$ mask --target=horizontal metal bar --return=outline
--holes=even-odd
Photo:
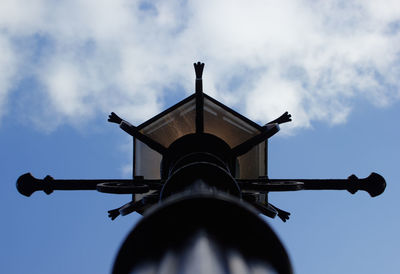
[[[264,180],[265,181],[247,180],[237,180],[238,184],[241,189],[241,190],[262,191],[266,192],[275,191],[293,191],[302,190],[304,185],[302,182],[292,181],[277,181],[273,182]]]
[[[125,185],[136,186],[141,186],[146,185],[150,189],[160,190],[163,181],[159,180],[129,179],[77,179],[73,180],[69,179],[55,179],[48,175],[43,179],[38,179],[33,176],[29,172],[19,177],[16,184],[18,190],[21,194],[29,197],[31,195],[36,191],[43,191],[48,194],[52,193],[55,190],[97,190],[99,184],[105,184]]]
[[[266,178],[242,180],[237,180],[240,188],[246,190],[282,191],[303,190],[346,190],[353,194],[359,190],[363,190],[369,193],[371,197],[375,197],[383,193],[386,187],[385,179],[380,175],[373,172],[368,177],[360,179],[354,175],[349,176],[347,179],[270,179]]]

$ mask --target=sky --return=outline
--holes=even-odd
[[[36,178],[44,178],[48,173],[55,178],[130,178],[132,162],[132,140],[114,125],[106,122],[108,114],[113,111],[137,125],[193,93],[194,89],[193,63],[199,61],[206,63],[204,75],[204,92],[262,125],[289,110],[294,121],[281,126],[281,131],[269,141],[269,178],[346,178],[352,174],[364,178],[374,171],[384,176],[388,184],[385,193],[373,199],[364,191],[352,195],[345,191],[306,191],[291,193],[273,193],[268,196],[273,204],[292,213],[290,221],[283,223],[278,219],[267,219],[286,247],[296,273],[397,273],[400,266],[398,255],[400,251],[398,201],[399,185],[398,163],[400,132],[398,118],[400,113],[400,4],[396,1],[260,1],[148,1],[108,0],[66,1],[36,0],[32,1],[2,0],[0,4],[0,202],[2,214],[0,261],[3,273],[109,273],[119,247],[140,216],[133,214],[110,221],[106,212],[129,201],[129,196],[104,194],[90,191],[37,193],[28,198],[16,192],[15,183],[20,175],[30,171]]]

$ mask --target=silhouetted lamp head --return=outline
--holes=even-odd
[[[113,112],[109,115],[108,122],[118,124],[122,130],[134,137],[134,148],[133,179],[112,179],[74,180],[54,179],[49,175],[42,179],[36,179],[29,173],[23,174],[17,181],[17,190],[26,197],[39,190],[49,194],[56,190],[95,190],[105,193],[134,195],[131,201],[118,208],[108,211],[109,217],[113,220],[120,215],[124,216],[133,212],[137,212],[145,215],[124,244],[116,261],[113,273],[119,273],[124,268],[129,274],[131,269],[151,257],[153,263],[166,262],[160,256],[180,249],[183,245],[192,246],[198,231],[205,231],[215,243],[223,247],[215,250],[228,251],[232,246],[250,261],[262,259],[274,266],[278,273],[292,273],[287,254],[280,242],[267,225],[258,217],[257,212],[272,218],[277,216],[285,223],[289,218],[290,213],[280,209],[268,202],[268,193],[280,191],[316,190],[346,190],[353,194],[360,190],[366,191],[373,197],[379,196],[385,189],[386,183],[383,177],[376,173],[361,179],[354,175],[344,179],[270,179],[267,175],[267,139],[279,131],[279,125],[291,121],[291,115],[287,112],[271,122],[261,126],[207,95],[203,93],[202,84],[203,63],[194,63],[196,77],[195,84],[195,93],[137,127],[119,117]],[[258,250],[252,247],[257,245],[266,247]],[[181,251],[186,259],[186,248]]]
[[[263,127],[241,115],[228,107],[207,95],[203,93],[203,117],[204,129],[201,135],[212,135],[218,138],[232,149],[249,139],[261,133],[263,129]],[[182,137],[190,135],[196,135],[196,104],[197,96],[194,94],[163,112],[138,126],[138,130],[143,134],[158,142],[165,147],[169,148]],[[246,153],[238,157],[235,165],[233,176],[237,178],[255,178],[266,175],[266,141],[264,141],[254,147]],[[134,142],[134,175],[156,179],[160,178],[160,168],[162,159],[162,155],[151,149],[142,142],[136,139]],[[212,145],[211,140],[205,139],[202,141],[204,146]]]

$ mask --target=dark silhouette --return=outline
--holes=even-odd
[[[132,200],[118,208],[108,211],[111,220],[135,212],[145,215],[123,244],[114,265],[113,273],[129,273],[134,270],[140,273],[154,269],[161,269],[167,273],[186,272],[208,273],[204,266],[224,269],[225,273],[231,273],[228,262],[238,259],[250,273],[258,267],[270,273],[292,273],[288,256],[279,240],[266,223],[258,217],[257,212],[272,218],[277,216],[285,223],[291,214],[268,203],[268,193],[280,191],[318,190],[347,190],[353,194],[359,190],[367,191],[373,197],[380,195],[385,190],[386,184],[384,178],[375,172],[362,180],[353,175],[345,179],[269,179],[267,172],[267,140],[280,130],[279,124],[291,122],[291,115],[287,112],[262,127],[202,92],[203,63],[194,63],[196,77],[194,94],[137,127],[132,125],[113,112],[109,116],[109,122],[118,124],[122,130],[133,136],[135,155],[134,167],[135,173],[132,179],[76,180],[57,180],[48,175],[42,180],[34,178],[29,172],[17,179],[17,190],[27,197],[39,189],[50,195],[55,190],[96,190],[100,192],[119,194],[132,194]],[[143,167],[160,164],[160,179],[150,179],[135,172],[149,172],[135,165],[140,160]],[[190,261],[186,254],[204,251],[215,254],[214,258],[200,257],[196,263]],[[207,250],[199,251],[196,246],[201,243],[207,243]],[[161,163],[155,160],[154,152],[161,155]],[[152,150],[141,150],[144,146]],[[149,160],[140,159],[140,155]]]

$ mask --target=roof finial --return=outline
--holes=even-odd
[[[195,73],[196,74],[195,89],[196,94],[201,94],[203,93],[202,78],[203,71],[204,67],[204,63],[198,62],[196,63],[194,63]]]
[[[204,67],[204,63],[198,62],[194,64],[195,71],[196,77],[195,85],[196,103],[196,133],[203,133],[204,131],[204,98],[203,94],[202,75]]]
[[[194,64],[195,72],[196,76],[196,80],[201,79],[202,79],[202,77],[204,66],[206,64],[199,62],[195,63]]]

